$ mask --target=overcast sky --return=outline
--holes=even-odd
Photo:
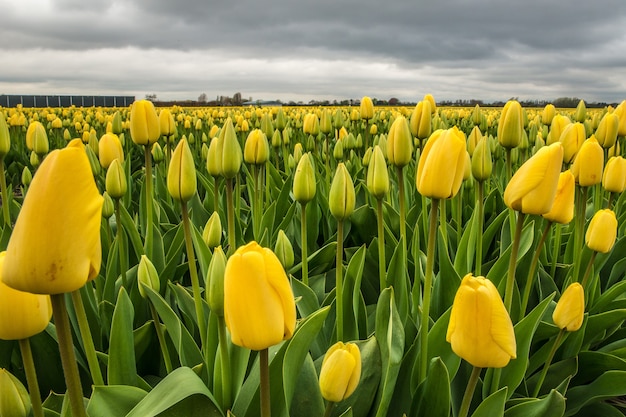
[[[244,98],[307,101],[314,99],[359,99],[364,95],[381,99],[398,98],[404,101],[417,101],[430,92],[436,100],[479,99],[490,101],[512,98],[549,100],[565,96],[594,101],[619,102],[626,98],[626,0],[617,0],[311,0],[0,0],[0,94],[64,94],[135,95],[138,99],[154,92],[160,100],[195,99],[203,92],[211,99],[240,92]]]

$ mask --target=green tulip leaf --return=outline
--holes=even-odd
[[[409,313],[409,296],[410,286],[407,268],[407,256],[404,245],[401,238],[393,253],[393,255],[387,269],[387,286],[392,286],[394,290],[395,302],[402,321],[405,324]]]
[[[474,417],[504,417],[504,412],[505,404],[507,397],[507,387],[503,387],[482,401],[471,416]]]
[[[323,416],[324,412],[324,401],[319,388],[318,376],[313,361],[309,353],[304,360],[293,390],[293,394],[290,405],[290,410],[289,415],[301,417],[316,417]]]
[[[460,241],[458,245],[454,262],[454,268],[459,276],[464,276],[468,273],[473,271],[475,249],[476,243],[478,224],[478,210],[474,210],[466,226],[469,225],[463,232]]]
[[[540,399],[530,399],[515,405],[506,410],[503,417],[560,417],[564,415],[565,409],[565,397],[556,390],[552,390],[548,395]]]
[[[87,407],[87,412],[90,417],[99,417],[124,416],[140,402],[148,393],[140,388],[124,385],[109,385],[107,386],[95,386]]]
[[[625,293],[626,293],[626,281],[620,281],[611,287],[599,297],[597,299],[593,305],[589,310],[589,314],[594,314],[604,312],[606,312],[606,308],[611,306],[611,303],[617,299]],[[624,275],[622,272],[622,278]],[[623,264],[626,265],[626,262]],[[626,261],[626,259],[622,260]]]
[[[583,346],[588,346],[593,343],[604,339],[614,331],[616,327],[626,320],[626,309],[617,309],[602,313],[588,316],[587,325],[586,324]]]
[[[449,257],[447,243],[442,233],[441,229],[439,229],[438,238],[438,245],[439,271],[434,280],[433,291],[433,296],[430,314],[433,320],[437,320],[452,304],[461,281],[461,277],[457,273]]]
[[[123,385],[136,386],[138,382],[135,359],[135,354],[133,328],[134,309],[131,301],[127,294],[125,289],[121,288],[119,293],[117,302],[113,316],[110,339],[108,366],[108,383],[111,385]]]
[[[626,371],[620,370],[609,370],[587,385],[574,386],[569,389],[567,394],[568,400],[566,406],[566,416],[570,416],[575,414],[584,406],[598,402],[602,400],[626,395]]]
[[[455,377],[461,362],[461,358],[452,351],[451,344],[446,339],[447,330],[450,318],[451,308],[448,309],[435,323],[429,331],[428,336],[428,346],[429,362],[438,357],[442,360],[446,367],[450,380]],[[419,367],[415,366],[414,373],[412,380],[412,386],[416,386],[418,382],[419,374],[418,376]]]
[[[448,417],[451,410],[451,399],[450,380],[447,368],[441,358],[437,357],[431,360],[428,372],[428,376],[420,387],[414,399],[417,403],[417,408],[415,413],[411,413],[411,417]]]
[[[581,408],[577,414],[576,412],[576,416],[585,417],[623,417],[624,413],[617,407],[604,402],[597,402]]]

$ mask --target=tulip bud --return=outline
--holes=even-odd
[[[583,323],[585,306],[584,290],[581,284],[576,282],[569,285],[566,290],[562,293],[561,297],[557,304],[552,316],[552,319],[558,328],[571,332],[579,330]]]
[[[97,156],[94,152],[92,148],[90,146],[86,146],[85,149],[90,165],[92,172],[93,176],[97,176],[101,173],[101,168],[99,160]]]
[[[623,100],[615,109],[613,113],[617,115],[619,119],[618,130],[618,136],[626,136],[626,100]]]
[[[179,142],[172,155],[168,171],[167,180],[167,186],[169,194],[175,199],[184,202],[190,200],[195,194],[197,190],[197,184],[195,164],[191,150],[184,136]]]
[[[618,224],[615,213],[609,209],[604,209],[596,212],[589,223],[585,237],[586,245],[595,252],[606,253],[610,252],[615,242],[617,234],[617,228]]]
[[[144,286],[149,288],[158,293],[160,289],[160,279],[155,267],[146,255],[141,255],[140,261],[138,267],[137,273],[138,287],[140,294],[143,298],[147,298],[147,294],[145,291]]]
[[[266,136],[260,129],[256,129],[251,131],[246,140],[244,147],[244,161],[249,164],[258,165],[263,165],[269,158],[269,144]],[[280,130],[275,131],[280,135]]]
[[[31,150],[36,153],[39,158],[42,159],[44,155],[48,154],[49,148],[49,143],[47,135],[44,126],[39,122],[34,122],[29,125],[26,136],[26,142],[31,144]]]
[[[550,126],[556,114],[556,110],[554,105],[552,104],[548,104],[544,107],[541,118],[543,123],[546,125]]]
[[[277,239],[274,251],[277,256],[283,267],[283,268],[288,269],[292,267],[294,263],[294,252],[293,247],[291,243],[286,235],[282,229],[279,230]]]
[[[332,116],[329,109],[324,109],[322,112],[319,124],[321,132],[327,135],[332,131]]]
[[[26,417],[30,415],[31,409],[31,402],[29,394],[23,384],[14,376],[6,370],[0,367],[0,416],[15,417]]]
[[[585,187],[601,183],[604,163],[604,151],[595,138],[592,136],[583,143],[580,150],[576,156],[571,169],[576,181],[580,186]]]
[[[9,130],[5,120],[4,113],[0,112],[0,159],[2,159],[6,156],[9,151],[11,146]]]
[[[105,185],[107,193],[113,198],[117,199],[121,198],[126,194],[127,190],[127,185],[126,176],[123,168],[119,160],[115,159],[111,164],[108,169],[106,174]]]
[[[387,158],[390,164],[399,167],[403,167],[409,164],[412,159],[413,145],[413,140],[407,120],[403,116],[399,116],[394,121],[389,131],[387,138]]]
[[[369,191],[375,198],[380,199],[384,198],[390,187],[388,171],[384,156],[379,146],[374,146],[367,173],[367,187]]]
[[[602,182],[603,188],[609,192],[620,193],[626,189],[626,160],[620,156],[608,158],[609,159],[605,167]]]
[[[98,144],[98,155],[100,162],[101,166],[105,169],[107,169],[113,160],[118,159],[122,162],[124,161],[124,152],[120,141],[119,140],[118,136],[112,133],[108,133],[102,136]]]
[[[122,118],[120,112],[116,111],[113,116],[112,121],[112,127],[111,132],[117,135],[121,134],[123,130]]]
[[[507,206],[523,213],[540,215],[549,212],[553,204],[563,160],[563,148],[560,142],[541,148],[516,171],[506,187],[504,194],[504,201]]]
[[[165,156],[163,151],[159,143],[157,141],[152,147],[151,152],[152,158],[155,164],[157,164],[163,161]]]
[[[478,143],[483,137],[479,127],[478,126],[474,126],[467,140],[467,149],[471,157],[472,156],[473,156],[476,146]]]
[[[272,137],[274,134],[274,129],[271,117],[272,116],[268,113],[264,113],[261,119],[261,129],[264,134],[268,138]]]
[[[221,220],[219,216],[217,211],[214,211],[207,222],[203,230],[202,236],[204,241],[209,248],[213,249],[221,244],[222,232]]]
[[[486,137],[482,137],[476,146],[471,159],[471,171],[474,178],[478,181],[483,181],[488,180],[492,172],[492,157]]]
[[[155,143],[160,138],[160,123],[155,109],[153,103],[147,100],[139,100],[132,104],[130,116],[130,129],[132,141],[137,144],[147,146]]]
[[[335,144],[333,148],[333,157],[338,161],[342,161],[344,158],[344,150],[343,141],[342,139],[338,139]]]
[[[574,117],[577,122],[582,123],[586,120],[586,106],[584,100],[581,99],[578,104],[576,108],[575,115],[575,117]]]
[[[330,402],[339,402],[344,400],[354,393],[359,383],[361,374],[362,363],[360,351],[357,345],[353,343],[344,343],[340,341],[329,348],[324,357],[321,368],[319,380],[319,385],[323,398]]]
[[[575,180],[570,170],[565,171],[560,173],[555,196],[550,211],[541,215],[547,220],[561,224],[568,224],[573,219],[574,213]]]
[[[608,113],[601,119],[594,135],[600,144],[604,149],[608,149],[614,145],[617,139],[617,136],[619,124],[619,119],[617,115],[613,113]]]
[[[564,154],[563,158],[565,163],[571,163],[586,139],[585,129],[583,123],[578,123],[573,123],[566,126],[560,136],[559,141],[563,144]]]
[[[429,101],[420,101],[416,106],[411,116],[410,121],[410,130],[413,136],[417,137],[419,139],[424,139],[430,136],[432,130],[431,123],[431,105]]]
[[[519,102],[515,100],[510,100],[505,105],[501,113],[500,119],[498,123],[498,130],[497,134],[499,143],[505,148],[509,149],[517,147],[521,143],[522,137],[522,133],[524,129],[523,122],[523,113],[522,108]]]
[[[105,191],[103,194],[103,198],[102,217],[108,220],[114,213],[115,207],[112,199],[109,194]]]
[[[282,108],[279,108],[276,114],[275,124],[275,128],[278,130],[282,131],[285,129],[286,125],[286,117]]]
[[[339,163],[336,170],[334,177],[331,184],[329,198],[328,202],[331,213],[337,221],[343,221],[350,217],[354,209],[355,203],[355,191],[352,179],[348,171],[343,163]]]
[[[491,281],[481,276],[475,277],[470,273],[464,277],[459,288],[456,293],[452,307],[449,324],[447,329],[446,340],[450,343],[454,352],[475,367],[501,368],[506,366],[510,360],[516,358],[516,343],[514,329],[510,318],[497,289]]]
[[[21,181],[24,186],[27,187],[29,186],[32,180],[32,174],[28,167],[26,166],[25,166],[22,172],[21,177]]]
[[[169,109],[162,109],[159,114],[159,121],[160,135],[168,137],[174,135],[176,131],[176,122],[174,118]]]
[[[223,127],[220,134],[220,142],[217,143],[221,145],[221,175],[228,179],[232,179],[236,177],[240,170],[242,159],[242,153],[231,118],[228,118]]]
[[[549,136],[548,134],[547,138],[547,144],[550,145],[560,140],[561,137],[566,127],[571,124],[571,120],[566,116],[558,114],[554,116],[554,117],[550,126]]]
[[[365,96],[361,99],[360,106],[360,115],[362,119],[369,120],[373,118],[374,112],[374,106],[371,98],[367,96]]]
[[[293,156],[294,162],[297,164],[300,160],[303,154],[303,150],[302,145],[301,143],[297,143],[294,145]]]
[[[453,128],[446,130],[439,130],[434,132],[427,141],[419,158],[416,180],[417,189],[420,194],[435,199],[445,199],[454,197],[460,188],[465,171],[466,155],[465,136],[454,126]]]
[[[224,283],[227,260],[221,246],[217,245],[214,249],[213,255],[209,264],[207,275],[206,291],[205,296],[211,312],[215,314],[219,317],[224,317]]]
[[[316,185],[315,170],[313,166],[310,153],[303,154],[298,164],[294,175],[293,186],[293,192],[295,200],[302,204],[305,204],[309,202],[314,198],[316,191]]]

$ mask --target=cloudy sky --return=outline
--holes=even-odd
[[[594,101],[618,102],[626,98],[626,0],[523,0],[268,0],[0,0],[0,94],[55,94],[134,95],[140,98],[153,92],[160,99],[197,99],[202,92],[210,98],[241,92],[244,98],[307,101],[314,99],[358,99],[365,95],[376,98],[418,101],[428,92],[438,100],[475,99],[490,101],[512,98],[549,100],[565,96]]]

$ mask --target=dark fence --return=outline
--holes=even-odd
[[[24,107],[35,107],[39,108],[50,107],[68,107],[72,106],[81,107],[126,107],[136,100],[134,96],[74,96],[52,95],[0,95],[0,107],[15,107],[20,104]]]

